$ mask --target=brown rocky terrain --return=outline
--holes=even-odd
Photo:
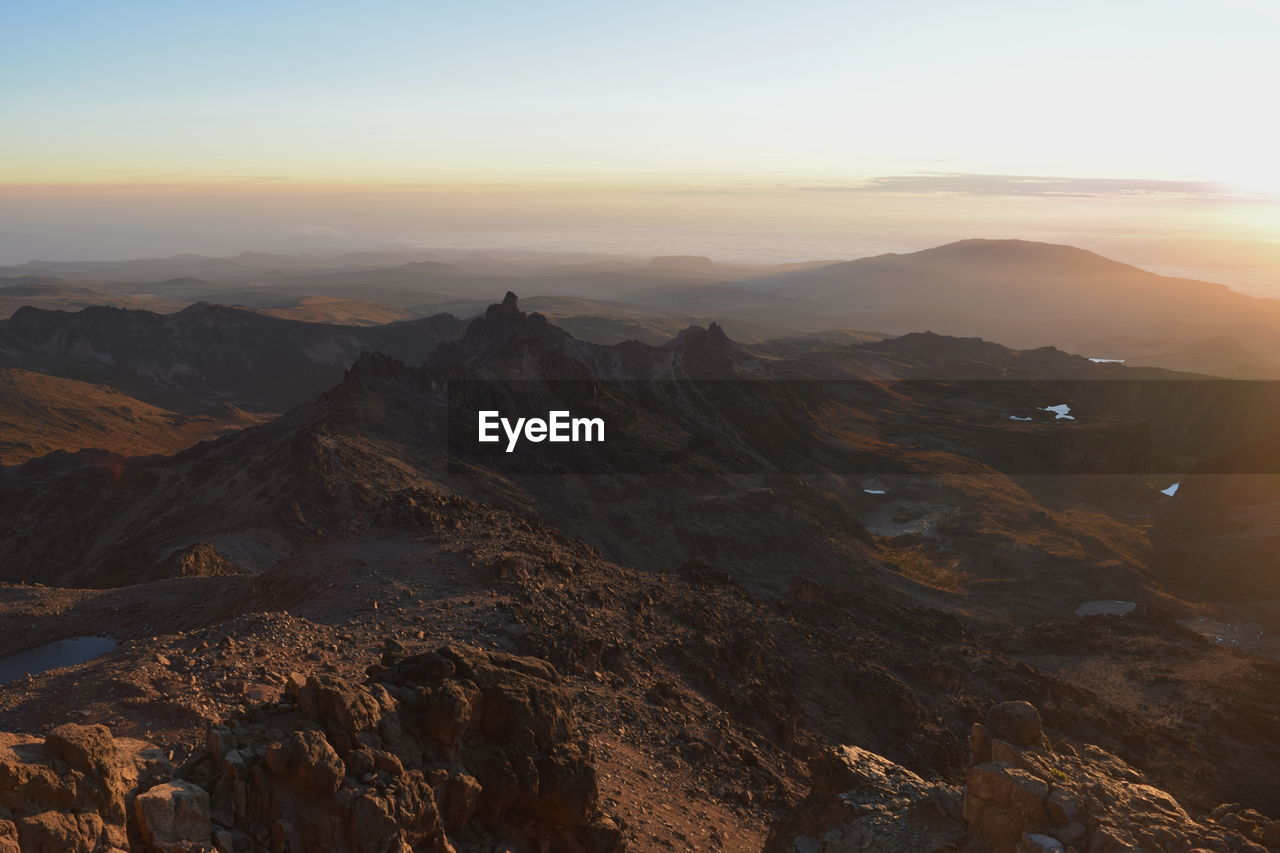
[[[542,660],[446,646],[438,651],[403,656],[387,650],[374,678],[363,684],[290,674],[278,699],[251,707],[207,731],[204,744],[179,767],[150,743],[114,737],[105,726],[68,724],[52,729],[43,739],[0,734],[0,838],[9,848],[26,851],[137,849],[173,851],[267,849],[354,851],[484,849],[491,837],[533,847],[588,851],[617,850],[620,836],[617,826],[599,813],[599,793],[589,745],[581,738],[568,696],[555,670]]]
[[[1280,823],[1237,804],[1225,804],[1194,818],[1170,794],[1157,788],[1123,760],[1095,746],[1046,738],[1036,707],[1025,702],[1005,702],[987,709],[985,723],[975,723],[970,738],[969,767],[961,786],[929,782],[905,768],[859,747],[840,747],[822,754],[812,765],[813,788],[794,813],[774,827],[764,849],[768,853],[852,853],[874,851],[967,849],[1009,853],[1064,853],[1068,851],[1262,851],[1280,846]]]
[[[715,327],[689,330],[667,346],[585,344],[507,299],[414,368],[380,355],[364,355],[333,390],[269,423],[158,460],[98,457],[26,463],[0,476],[0,655],[76,636],[112,636],[120,645],[95,659],[21,678],[0,688],[0,726],[28,744],[0,764],[70,767],[55,732],[67,722],[157,746],[170,767],[134,784],[122,770],[103,797],[11,795],[0,830],[35,851],[45,826],[78,844],[154,849],[528,850],[1006,850],[1037,834],[1080,849],[1256,850],[1280,810],[1277,664],[1189,630],[1182,621],[1225,614],[1169,593],[1151,571],[1152,523],[1165,497],[1142,475],[1055,477],[1007,472],[1075,435],[1091,449],[1128,448],[1136,427],[1130,401],[1070,384],[1133,374],[1053,350],[1013,351],[987,343],[928,336],[799,351],[744,348]],[[612,473],[529,473],[448,451],[446,381],[570,379],[627,438],[593,460]],[[992,708],[1014,699],[1036,704],[1038,740],[1007,731]],[[1114,597],[1137,604],[1129,616],[1074,616],[1080,602]],[[126,741],[113,747],[121,768],[148,748]],[[1061,422],[1040,408],[1066,399],[1078,420]],[[1054,812],[1073,796],[1079,820]],[[653,390],[681,378],[681,395]],[[716,442],[693,441],[712,424]]]
[[[182,414],[158,408],[131,397],[114,388],[15,369],[0,369],[0,465],[13,465],[58,451],[73,453],[96,448],[120,456],[170,455],[194,444],[268,420],[270,416],[248,413],[231,406],[216,406],[202,413]]]

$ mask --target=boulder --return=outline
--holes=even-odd
[[[1023,701],[1009,701],[992,706],[987,712],[985,721],[987,729],[993,739],[1002,740],[1021,748],[1031,748],[1040,745],[1043,735],[1041,719],[1038,710],[1030,703]]]
[[[140,789],[167,777],[172,769],[162,754],[153,745],[130,739],[117,739],[104,726],[68,724],[53,729],[45,738],[0,732],[0,851],[19,850],[23,853],[63,853],[70,850],[102,850],[128,847],[128,800]]]
[[[292,776],[304,784],[328,792],[337,791],[346,772],[345,766],[321,731],[314,729],[295,731],[284,743],[272,743],[264,754],[266,764],[273,773]]]
[[[174,780],[151,787],[134,798],[134,810],[139,831],[145,841],[154,847],[162,848],[167,845],[198,844],[210,845],[212,832],[209,795],[203,788],[183,780]]]

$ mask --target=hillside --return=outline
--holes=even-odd
[[[410,319],[411,312],[371,301],[336,297],[306,296],[276,304],[272,304],[258,309],[263,313],[283,319],[305,322],[360,326],[375,326]]]
[[[264,421],[266,416],[249,414],[225,405],[205,413],[177,414],[139,401],[113,388],[14,369],[0,369],[0,465],[12,465],[57,451],[74,452],[93,448],[126,457],[173,454],[198,442],[211,439]]]
[[[53,310],[77,310],[91,306],[100,305],[165,312],[178,310],[186,303],[164,297],[130,292],[129,288],[109,283],[70,282],[48,277],[25,276],[13,278],[0,278],[0,320],[25,307],[34,307]]]

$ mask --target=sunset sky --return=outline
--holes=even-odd
[[[657,0],[642,4],[587,2],[222,2],[215,4],[46,0],[8,4],[1,106],[5,117],[0,262],[36,255],[150,251],[151,225],[191,230],[185,248],[208,252],[230,247],[225,210],[277,198],[278,219],[250,211],[254,233],[343,235],[366,244],[380,228],[395,239],[440,234],[451,204],[471,236],[533,228],[538,211],[563,240],[578,220],[598,230],[604,221],[633,236],[662,222],[685,234],[681,214],[768,230],[780,215],[797,236],[810,206],[815,232],[857,230],[878,203],[906,228],[897,239],[914,239],[904,198],[930,199],[930,212],[915,215],[920,240],[969,217],[978,232],[1011,223],[1079,231],[1080,198],[1121,203],[1085,217],[1100,225],[1110,217],[1206,239],[1270,240],[1280,234],[1280,150],[1272,91],[1280,75],[1280,5],[1268,0],[997,1]],[[394,196],[377,227],[352,229],[351,210],[376,213],[378,192]],[[115,205],[123,218],[92,234],[92,218]],[[66,217],[66,251],[61,252],[52,229]],[[743,194],[738,203],[716,201],[724,193]]]

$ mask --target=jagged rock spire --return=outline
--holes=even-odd
[[[538,313],[527,313],[520,310],[517,294],[508,291],[501,303],[490,304],[483,316],[473,320],[466,330],[464,340],[470,344],[500,344],[516,338],[532,338],[553,339],[566,337],[567,333],[550,324],[546,317]]]

